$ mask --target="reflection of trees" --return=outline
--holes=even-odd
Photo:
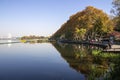
[[[91,53],[92,53],[92,50],[90,46],[77,45],[69,44],[70,45],[66,44],[60,44],[60,45],[56,43],[53,43],[54,47],[58,50],[63,58],[68,62],[70,67],[71,67],[77,71],[83,74],[84,74],[87,79],[94,80],[96,78],[98,78],[103,77],[108,68],[108,61],[106,59],[102,59],[98,57],[94,57]]]
[[[107,73],[107,75],[105,79],[106,80],[120,80],[120,54],[118,58],[114,60],[115,66],[111,69],[109,73]]]

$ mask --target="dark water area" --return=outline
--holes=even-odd
[[[96,47],[95,47],[79,45],[66,44],[50,43],[37,43],[33,44],[25,43],[14,43],[16,44],[6,45],[8,44],[2,45],[0,45],[0,80],[86,80],[98,79],[102,80],[105,75],[108,70],[109,72],[109,61],[104,59],[94,57],[92,53],[93,48],[96,49],[100,49]]]

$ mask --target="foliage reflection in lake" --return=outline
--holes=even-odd
[[[98,79],[103,80],[106,76],[109,71],[110,73],[111,67],[111,66],[113,63],[113,58],[115,58],[118,56],[107,56],[106,58],[106,54],[108,55],[112,55],[108,53],[109,54],[105,53],[101,53],[101,49],[97,47],[89,46],[82,45],[66,44],[61,44],[53,43],[54,47],[58,50],[61,55],[67,62],[68,64],[69,62],[69,66],[74,69],[81,74],[85,74],[84,75],[87,80],[94,80]]]
[[[90,46],[86,45],[72,44],[51,43],[42,43],[28,42],[26,43],[17,43],[13,44],[13,42],[11,47],[7,47],[6,44],[1,44],[0,47],[1,54],[0,55],[0,75],[0,79],[2,78],[5,80],[7,80],[5,78],[12,80],[18,80],[22,78],[22,80],[66,80],[105,80],[103,79],[110,80],[120,80],[115,78],[119,76],[118,72],[119,74],[120,67],[117,66],[119,66],[120,58],[119,59],[120,54],[107,53],[103,53],[101,52],[101,48],[97,47]],[[14,65],[9,65],[9,64],[13,64]]]

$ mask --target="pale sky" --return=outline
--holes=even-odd
[[[67,21],[71,15],[76,13],[79,11],[81,11],[86,8],[85,7],[89,6],[93,6],[99,9],[101,9],[108,14],[110,14],[110,11],[112,7],[112,0],[0,0],[0,36],[8,36],[8,34],[12,34],[12,36],[18,36],[31,35],[48,36],[52,35],[55,32],[61,27],[61,25]]]

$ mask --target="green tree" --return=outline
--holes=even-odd
[[[115,28],[117,31],[120,31],[120,0],[113,0],[112,5],[113,3],[113,9],[111,10],[112,14],[113,12],[116,17],[114,18],[116,19]]]
[[[120,0],[113,0],[112,5],[113,3],[113,9],[110,11],[116,15],[120,16]]]

